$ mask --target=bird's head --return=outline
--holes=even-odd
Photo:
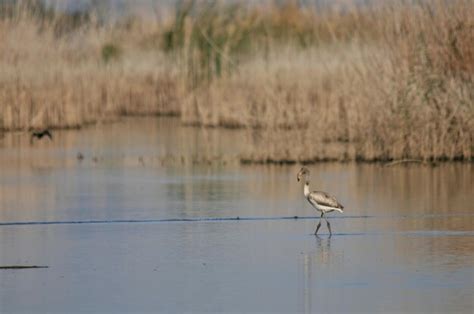
[[[297,177],[297,179],[298,183],[301,179],[307,177],[305,176],[309,176],[309,171],[306,167],[302,167],[300,171],[298,172]]]

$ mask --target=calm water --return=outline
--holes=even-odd
[[[55,131],[54,140],[30,143],[27,133],[6,134],[0,141],[0,265],[47,265],[48,269],[0,270],[0,312],[95,312],[106,313],[129,312],[224,312],[455,312],[472,313],[474,308],[474,171],[472,164],[454,164],[435,167],[416,166],[382,167],[378,165],[324,164],[310,166],[312,187],[331,192],[347,207],[343,215],[334,214],[330,220],[334,235],[329,239],[324,223],[319,238],[311,235],[317,223],[314,211],[302,197],[302,186],[296,182],[297,166],[240,166],[235,160],[248,143],[248,133],[237,131],[178,127],[177,120],[169,119],[128,119],[119,123],[93,127],[79,131]],[[237,218],[241,220],[197,221],[202,218]],[[277,219],[297,215],[301,219]],[[77,160],[78,151],[85,157]]]

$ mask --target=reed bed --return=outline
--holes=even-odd
[[[291,1],[279,9],[250,11],[244,19],[235,12],[237,23],[244,25],[242,33],[252,37],[243,54],[230,44],[242,38],[225,18],[201,21],[201,15],[194,19],[191,30],[184,34],[185,52],[193,56],[187,65],[205,73],[198,82],[206,78],[209,83],[197,88],[182,104],[181,114],[183,122],[198,125],[261,129],[258,139],[243,156],[243,160],[250,162],[310,162],[324,160],[387,160],[412,158],[424,160],[464,160],[472,158],[474,126],[474,17],[471,13],[474,8],[473,1],[455,1],[408,4],[392,3],[388,5],[368,8],[354,8],[346,12],[328,10],[322,13],[297,7]],[[222,43],[219,51],[213,47],[216,42]],[[207,35],[195,35],[196,30]],[[190,82],[195,87],[195,76]]]
[[[58,13],[38,11],[36,5],[32,8],[30,2],[21,2],[0,18],[0,119],[0,130],[24,130],[38,128],[77,128],[86,124],[115,119],[122,114],[179,114],[178,92],[179,82],[174,71],[165,60],[163,54],[147,49],[142,49],[138,42],[148,34],[140,34],[140,39],[132,34],[141,33],[144,29],[122,26],[118,29],[113,25],[102,24],[90,17],[70,16]]]
[[[97,20],[92,13],[73,17],[55,12],[36,11],[25,5],[19,5],[0,18],[0,129],[8,130],[47,127],[76,127],[124,115],[145,114],[172,114],[180,116],[182,123],[196,126],[243,128],[248,129],[247,146],[241,157],[244,162],[312,162],[324,160],[388,160],[410,158],[425,160],[472,160],[474,144],[474,44],[474,5],[472,1],[455,0],[413,4],[393,3],[375,6],[315,9],[298,5],[294,2],[249,6],[185,1],[176,9],[175,16],[167,20],[146,20],[127,18],[108,24]]]

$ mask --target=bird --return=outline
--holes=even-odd
[[[42,131],[33,132],[31,137],[32,139],[34,138],[41,139],[45,136],[49,137],[50,140],[52,140],[52,135],[48,129],[46,129]]]
[[[336,198],[323,191],[316,191],[310,192],[309,185],[309,181],[310,171],[306,167],[302,167],[297,176],[297,181],[304,180],[304,185],[303,192],[305,197],[308,201],[317,211],[321,213],[320,219],[315,231],[314,235],[318,235],[317,234],[321,226],[321,221],[323,217],[327,224],[329,231],[331,237],[332,235],[330,224],[325,215],[326,214],[335,211],[343,213],[344,207],[341,203],[338,202]]]

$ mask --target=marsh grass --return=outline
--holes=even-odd
[[[0,22],[0,84],[0,128],[7,130],[23,130],[46,127],[59,128],[75,128],[83,125],[100,121],[112,120],[122,114],[178,114],[180,109],[177,99],[180,81],[175,78],[176,74],[159,52],[139,49],[137,43],[146,32],[138,38],[129,34],[142,31],[129,26],[103,25],[95,20],[92,13],[82,18],[51,13],[46,16],[28,3],[5,9]]]
[[[455,0],[413,4],[393,3],[368,7],[316,10],[298,6],[292,1],[275,4],[250,6],[184,1],[177,7],[175,16],[165,21],[125,18],[110,24],[100,21],[93,12],[69,15],[34,6],[34,1],[24,1],[12,7],[0,9],[0,128],[4,130],[27,129],[46,127],[76,127],[125,115],[171,114],[180,115],[184,124],[248,129],[248,150],[242,153],[242,160],[248,162],[284,161],[305,162],[324,160],[385,160],[411,158],[426,160],[464,160],[473,158],[474,109],[474,22],[472,1]]]
[[[242,160],[305,162],[324,160],[385,160],[411,158],[426,160],[460,160],[472,158],[474,123],[474,44],[474,20],[471,14],[473,2],[455,1],[413,5],[394,4],[379,7],[358,9],[344,13],[329,11],[322,14],[297,8],[290,3],[285,6],[247,12],[247,16],[252,46],[237,55],[223,45],[220,50],[228,51],[227,58],[237,60],[238,66],[234,71],[230,66],[228,75],[212,80],[195,92],[183,102],[181,112],[183,122],[196,125],[261,129],[260,141],[249,147]],[[199,27],[190,22],[191,27]]]

